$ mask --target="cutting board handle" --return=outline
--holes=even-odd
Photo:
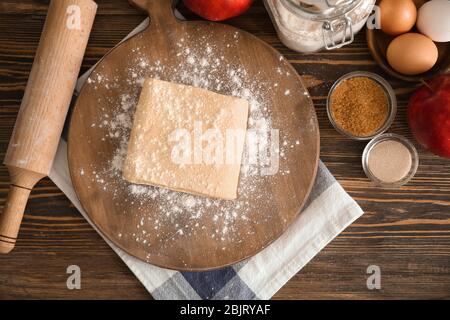
[[[131,4],[145,11],[150,15],[151,23],[156,23],[160,25],[165,25],[174,24],[178,23],[178,21],[174,14],[174,0],[129,0]]]

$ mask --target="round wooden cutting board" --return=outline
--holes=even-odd
[[[194,22],[179,21],[174,17],[170,0],[133,0],[134,4],[149,12],[150,24],[147,29],[116,47],[101,60],[86,82],[78,98],[70,123],[68,156],[71,176],[79,199],[92,221],[105,236],[129,254],[155,265],[171,269],[195,271],[217,268],[232,264],[254,255],[280,236],[298,215],[310,192],[316,175],[319,155],[319,130],[313,104],[295,69],[275,50],[254,36],[230,26],[202,21]],[[133,185],[122,178],[121,167],[133,121],[134,112],[144,77],[153,77],[168,81],[201,87],[224,94],[244,97],[251,102],[248,129],[253,134],[247,141],[238,190],[238,199],[231,201],[211,199],[149,186]]]

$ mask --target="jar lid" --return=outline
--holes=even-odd
[[[283,5],[288,9],[295,14],[300,15],[311,20],[321,20],[332,19],[343,15],[347,13],[356,7],[362,0],[280,0]]]

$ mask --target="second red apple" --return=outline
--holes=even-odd
[[[252,4],[253,0],[183,0],[184,4],[192,11],[198,15],[208,20],[213,21],[222,21],[239,15],[246,11]]]

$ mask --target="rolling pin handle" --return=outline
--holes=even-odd
[[[8,170],[11,178],[11,184],[7,199],[6,200],[3,211],[0,215],[0,254],[5,254],[10,252],[14,248],[27,202],[30,194],[31,190],[39,180],[43,178],[45,174],[38,173],[14,166],[8,166]]]
[[[11,185],[9,193],[5,204],[3,213],[0,216],[0,253],[5,254],[10,252],[14,248],[24,212],[31,190],[26,188],[18,187],[20,186]]]

